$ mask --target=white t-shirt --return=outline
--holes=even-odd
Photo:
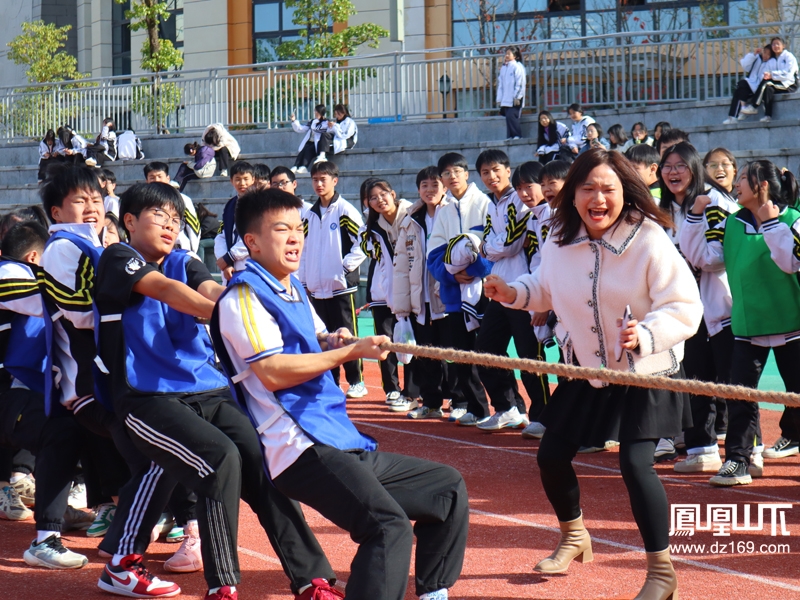
[[[104,199],[104,209],[106,213],[113,213],[119,219],[119,214],[120,202],[119,197],[107,195]]]
[[[252,289],[240,284],[220,301],[219,314],[220,331],[236,372],[241,374],[248,369],[250,364],[283,351],[282,334],[276,321],[260,302]],[[247,407],[256,425],[270,477],[275,478],[295,462],[304,451],[313,445],[312,441],[282,407],[272,392],[268,391],[252,371],[241,383],[245,392]],[[311,306],[317,333],[328,331]],[[297,298],[297,292],[293,289],[293,296]]]

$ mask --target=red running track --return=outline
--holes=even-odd
[[[368,398],[350,402],[351,416],[362,430],[378,439],[382,450],[404,453],[451,464],[463,472],[469,492],[471,509],[469,542],[462,577],[451,591],[451,598],[485,600],[528,599],[629,599],[635,596],[644,581],[644,555],[618,468],[616,451],[579,456],[575,463],[581,482],[583,512],[594,542],[594,563],[572,565],[567,575],[544,577],[533,573],[533,566],[552,551],[558,541],[557,522],[542,491],[535,459],[538,442],[523,440],[516,429],[490,434],[440,421],[413,421],[385,409],[376,363],[366,363]],[[764,479],[756,479],[752,485],[728,489],[710,488],[706,476],[677,475],[669,463],[657,466],[671,503],[706,504],[736,504],[740,512],[749,504],[755,524],[758,503],[794,503],[784,514],[789,536],[771,536],[768,518],[762,531],[735,532],[729,537],[714,536],[711,532],[698,532],[692,537],[671,537],[674,544],[706,544],[704,553],[695,548],[676,557],[681,599],[716,599],[765,600],[769,598],[800,598],[800,481],[800,456],[767,462]],[[81,570],[56,572],[26,567],[21,555],[34,535],[33,521],[14,523],[0,520],[0,599],[13,598],[81,599],[112,598],[94,586],[105,561],[96,555],[97,540],[86,538],[83,533],[65,535],[65,545],[90,557],[90,564]],[[286,579],[252,512],[243,504],[239,536],[243,580],[239,588],[241,599],[291,599]],[[346,534],[309,509],[305,513],[341,580],[346,581],[355,547]],[[153,543],[147,562],[154,574],[180,583],[185,599],[201,599],[206,589],[201,573],[167,576],[161,565],[177,547],[168,543]],[[777,411],[761,411],[764,439],[769,444],[779,436]],[[713,543],[740,546],[743,553],[710,553]],[[789,553],[758,553],[761,545],[788,544]],[[411,578],[406,600],[415,598]],[[746,552],[751,541],[756,552]]]

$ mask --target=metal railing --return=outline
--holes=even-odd
[[[423,118],[434,116],[474,117],[497,113],[495,93],[503,46],[478,46],[388,53],[332,59],[242,65],[218,69],[132,75],[12,88],[0,86],[0,138],[9,141],[42,137],[46,130],[68,122],[76,131],[95,136],[104,117],[114,117],[118,128],[153,133],[169,130],[196,131],[215,121],[237,129],[285,127],[294,112],[300,120],[313,118],[313,105],[347,103],[355,119],[377,121]],[[536,109],[562,109],[574,101],[593,108],[637,106],[729,97],[744,72],[739,59],[777,34],[783,36],[790,50],[800,33],[799,21],[676,31],[628,32],[598,36],[523,42],[523,61],[528,75],[525,106]]]

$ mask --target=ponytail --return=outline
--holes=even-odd
[[[780,175],[781,191],[781,195],[784,200],[785,204],[793,208],[797,208],[798,202],[798,196],[800,191],[797,180],[793,173],[787,169],[783,169]]]

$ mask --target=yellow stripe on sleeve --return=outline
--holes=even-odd
[[[264,345],[260,337],[255,319],[253,315],[252,306],[249,290],[245,285],[240,285],[237,290],[239,298],[239,303],[243,322],[249,339],[255,354],[259,354],[267,349]]]

